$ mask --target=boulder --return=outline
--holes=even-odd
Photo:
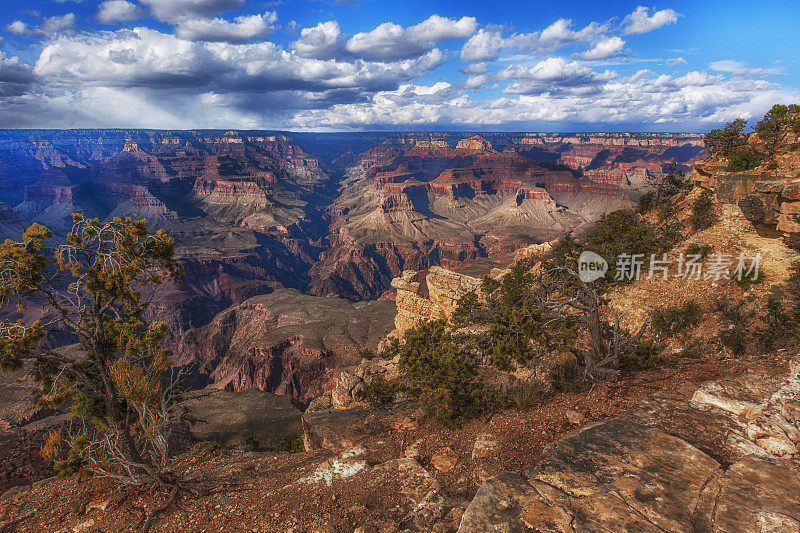
[[[454,469],[459,459],[458,454],[449,447],[438,449],[431,457],[431,463],[438,471],[446,473]]]
[[[494,457],[498,451],[499,447],[499,443],[493,435],[489,433],[481,433],[476,438],[472,452],[472,460],[481,459]]]

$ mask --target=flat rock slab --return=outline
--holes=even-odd
[[[302,434],[301,411],[293,406],[291,396],[277,395],[254,389],[249,389],[244,391],[206,390],[193,394],[186,404],[192,416],[199,420],[190,428],[193,434],[199,441],[210,441],[225,445],[243,442],[250,435],[263,447],[273,446],[277,440],[287,435],[298,435]]]
[[[747,431],[755,407],[770,415],[762,406],[789,405],[797,390],[796,365],[793,361],[789,375],[777,376],[752,374],[703,385],[693,400],[663,393],[649,397],[624,415],[587,427],[550,445],[530,468],[520,474],[508,472],[487,480],[479,489],[460,522],[459,533],[544,531],[587,532],[698,532],[800,532],[800,464],[797,457],[776,455],[751,440]],[[736,407],[741,404],[750,406],[741,412]]]

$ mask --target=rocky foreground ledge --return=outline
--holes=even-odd
[[[463,515],[458,533],[537,531],[715,531],[735,532],[800,531],[800,466],[797,447],[800,441],[800,357],[789,364],[788,375],[777,376],[754,372],[701,385],[690,400],[664,393],[652,395],[624,415],[585,427],[549,446],[529,469],[521,473],[506,472],[484,482]]]

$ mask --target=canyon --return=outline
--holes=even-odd
[[[164,285],[150,295],[149,319],[165,321],[169,327],[168,347],[177,363],[191,369],[193,384],[235,390],[253,387],[306,401],[332,386],[332,371],[358,362],[358,350],[374,347],[393,328],[395,292],[391,281],[406,271],[426,271],[440,266],[479,278],[511,263],[518,252],[587,227],[604,213],[632,205],[650,181],[671,169],[687,170],[708,155],[700,134],[611,133],[575,134],[422,132],[414,133],[297,133],[258,131],[69,130],[59,131],[0,130],[0,230],[4,238],[18,238],[27,226],[36,221],[54,229],[56,243],[69,231],[73,211],[104,220],[116,217],[147,218],[152,230],[163,228],[175,239],[177,257],[186,271],[180,283]],[[349,324],[355,319],[366,321],[356,332]],[[378,299],[361,309],[356,302]],[[330,332],[323,339],[317,329],[323,327]]]

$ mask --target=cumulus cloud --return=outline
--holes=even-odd
[[[390,22],[383,23],[369,32],[356,33],[345,43],[345,49],[352,54],[367,59],[382,61],[416,57],[433,48],[436,43],[458,38],[468,38],[477,30],[477,20],[473,17],[462,17],[458,21],[437,15],[433,15],[423,22],[406,28]]]
[[[650,16],[650,8],[642,6],[638,6],[635,10],[623,19],[622,25],[626,34],[641,34],[648,33],[669,24],[676,23],[679,15],[674,9],[667,9],[655,11]]]
[[[16,20],[6,26],[5,30],[11,33],[19,35],[25,34],[28,28],[28,25],[22,21]]]
[[[625,45],[625,41],[617,36],[600,39],[591,49],[576,55],[581,59],[589,61],[600,60],[604,60],[622,55]]]
[[[220,18],[208,19],[193,19],[180,22],[175,29],[175,34],[184,39],[196,41],[242,43],[265,38],[276,29],[274,25],[277,19],[277,14],[273,11],[260,15],[255,15],[235,17],[233,23]]]
[[[153,15],[160,20],[166,22],[175,23],[190,19],[199,19],[212,17],[222,12],[243,8],[245,5],[245,0],[140,0],[141,3],[149,7]]]
[[[528,45],[533,51],[551,51],[567,44],[592,41],[601,37],[609,28],[608,24],[602,24],[593,22],[579,30],[572,30],[572,20],[563,18],[558,20],[543,30],[538,36],[538,38],[531,39]]]
[[[571,20],[562,18],[557,20],[539,32],[514,34],[504,38],[500,31],[481,29],[466,42],[461,50],[461,59],[465,61],[491,61],[496,60],[503,49],[515,49],[521,52],[538,55],[544,55],[566,46],[582,43],[595,43],[599,41],[608,39],[605,35],[610,28],[608,24],[593,22],[580,29],[573,29]],[[603,45],[607,47],[617,42],[612,41]]]
[[[566,92],[543,92],[490,99],[469,99],[464,92],[451,87],[426,95],[423,102],[409,89],[375,93],[368,101],[335,105],[329,108],[299,112],[291,122],[295,124],[315,124],[324,129],[346,129],[408,127],[505,127],[511,129],[529,129],[544,125],[558,125],[622,127],[645,124],[665,125],[673,129],[705,129],[710,125],[729,121],[739,116],[749,117],[762,114],[776,101],[797,98],[775,84],[762,80],[751,80],[743,84],[741,80],[719,79],[708,85],[709,76],[699,71],[677,78],[666,75],[656,75],[647,69],[628,77],[608,77],[594,87],[585,87]],[[556,73],[565,69],[557,62],[533,72],[529,76],[556,79]]]
[[[35,80],[30,66],[20,61],[19,57],[10,57],[6,55],[0,50],[0,97],[6,96],[23,94],[29,85]]]
[[[100,4],[96,19],[103,24],[111,24],[117,22],[127,22],[141,18],[146,15],[144,11],[140,6],[125,0],[108,0]]]
[[[361,93],[391,89],[406,81],[422,75],[439,66],[446,59],[440,50],[434,49],[417,58],[392,62],[346,61],[326,61],[303,58],[283,50],[271,42],[243,44],[196,42],[146,28],[136,28],[132,30],[60,38],[50,43],[42,51],[33,71],[42,79],[62,85],[100,85],[110,87],[158,87],[162,90],[175,89],[208,90],[254,94],[282,91],[300,91],[319,94],[314,96],[307,94],[302,98],[318,98],[322,104],[331,91],[340,91],[335,97],[342,98],[341,90],[348,92],[350,98],[360,98]]]
[[[476,34],[469,38],[467,42],[462,47],[460,55],[462,60],[467,61],[492,61],[496,59],[502,49],[512,45],[507,39],[504,39],[499,31],[488,31],[484,29],[480,29]]]
[[[244,7],[244,0],[138,0],[145,10],[132,0],[107,0],[100,5],[97,20],[111,24],[151,15],[175,27],[171,32],[143,27],[113,31],[75,32],[75,15],[41,19],[37,25],[15,20],[6,28],[8,32],[44,38],[35,67],[0,52],[0,127],[93,127],[370,129],[374,128],[497,127],[514,129],[648,126],[664,124],[683,131],[765,112],[774,101],[796,100],[799,96],[762,77],[781,68],[753,68],[734,60],[716,61],[703,70],[665,74],[688,62],[681,57],[668,58],[630,75],[598,68],[595,62],[628,54],[622,33],[641,33],[673,22],[679,15],[671,10],[637,9],[620,24],[594,22],[576,28],[569,19],[559,19],[539,31],[512,34],[493,25],[480,28],[473,17],[453,19],[436,15],[408,28],[388,22],[354,35],[345,34],[335,19],[299,29],[288,48],[264,39],[277,26],[274,12],[225,18],[221,12]],[[437,82],[420,82],[452,56],[436,47],[451,39],[462,39],[460,75]]]
[[[345,39],[340,29],[338,22],[334,21],[321,22],[314,27],[301,29],[300,37],[295,41],[291,45],[301,57],[320,59],[330,59],[341,55],[344,50]]]
[[[572,88],[594,86],[613,75],[609,70],[600,74],[576,61],[568,61],[559,57],[550,57],[529,68],[516,66],[511,66],[498,73],[498,79],[513,80],[504,90],[505,93],[514,94],[537,94],[549,91],[561,91]]]

